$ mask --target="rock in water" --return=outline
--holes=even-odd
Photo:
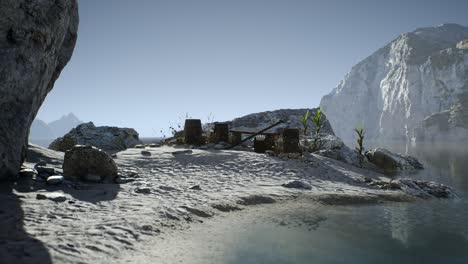
[[[378,148],[367,151],[365,155],[370,162],[375,164],[386,172],[393,173],[393,172],[423,169],[423,165],[415,158],[410,156],[393,153],[386,149],[382,148]]]
[[[87,181],[92,178],[93,182],[97,181],[94,177],[99,176],[101,182],[114,182],[118,175],[117,166],[111,157],[105,152],[91,146],[81,146],[79,145],[66,152],[63,165],[63,173],[65,178],[69,180],[76,181],[80,180]]]
[[[78,26],[78,6],[76,0],[44,0],[40,1],[20,0],[1,0],[0,6],[0,114],[0,175],[1,180],[18,174],[21,164],[25,157],[27,148],[29,129],[40,107],[46,96],[52,89],[56,80],[71,57],[76,43]]]
[[[136,146],[142,142],[139,139],[139,135],[133,128],[123,128],[103,126],[97,127],[91,122],[79,125],[64,136],[55,140],[50,144],[49,149],[65,152],[76,145],[90,145],[104,150],[115,151],[119,151]]]

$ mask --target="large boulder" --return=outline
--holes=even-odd
[[[17,174],[26,154],[29,129],[38,111],[46,96],[52,89],[56,80],[71,57],[76,43],[78,26],[78,6],[76,0],[43,0],[39,1],[23,0],[1,0],[0,5],[0,133],[0,179],[4,179]]]
[[[370,150],[366,152],[366,156],[369,161],[385,171],[385,172],[392,173],[402,171],[408,171],[420,169],[423,169],[423,166],[416,158],[406,155],[397,154],[383,148],[376,148]]]
[[[123,128],[103,126],[97,127],[91,122],[79,125],[64,136],[55,140],[50,144],[49,149],[64,152],[71,149],[74,145],[85,145],[94,146],[101,149],[111,151],[121,151],[142,143],[139,139],[139,135],[133,128]]]
[[[91,146],[82,146],[78,145],[69,150],[65,154],[63,166],[63,174],[66,179],[74,181],[110,182],[114,182],[118,175],[117,166],[111,157],[105,152]]]
[[[312,109],[282,109],[273,111],[269,111],[251,114],[234,119],[230,124],[231,129],[244,131],[257,132],[281,120],[285,121],[285,123],[279,125],[267,131],[268,132],[275,132],[280,133],[285,128],[296,128],[302,131],[303,127],[300,121],[303,115],[309,110],[312,117],[315,114],[318,108]],[[322,122],[323,126],[321,130],[322,133],[334,135],[333,130],[325,114],[322,114]],[[309,118],[308,123],[309,127],[308,130],[308,134],[312,134],[315,129],[315,125]]]

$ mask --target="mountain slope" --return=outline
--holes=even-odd
[[[62,116],[59,120],[58,120],[51,122],[48,124],[51,129],[56,137],[61,137],[80,124],[84,123],[76,117],[73,113],[68,113],[70,114]]]
[[[321,106],[330,121],[335,133],[349,143],[353,137],[353,128],[358,127],[363,121],[367,131],[368,139],[381,141],[402,140],[408,140],[416,136],[415,129],[420,126],[425,118],[435,113],[450,109],[458,102],[458,98],[464,93],[468,91],[468,53],[461,41],[468,39],[468,28],[454,24],[446,24],[435,27],[422,28],[410,33],[405,33],[352,68],[341,83],[329,94],[322,98]]]

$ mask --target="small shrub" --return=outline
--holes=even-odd
[[[354,130],[357,136],[356,144],[357,143],[356,149],[359,155],[359,161],[361,166],[362,166],[364,158],[364,148],[363,143],[365,135],[364,126],[365,125],[361,124],[360,128],[355,128]]]
[[[307,135],[307,131],[309,127],[308,123],[309,117],[309,112],[311,111],[307,110],[306,112],[301,118],[300,122],[303,127],[303,132],[305,137]]]
[[[314,115],[312,116],[312,120],[315,126],[314,138],[313,140],[312,147],[312,151],[315,151],[319,149],[320,148],[319,143],[319,134],[321,130],[323,127],[322,117],[322,113],[321,108],[318,108]]]

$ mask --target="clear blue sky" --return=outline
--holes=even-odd
[[[269,0],[80,0],[80,26],[78,42],[73,57],[40,110],[38,117],[48,122],[72,111],[83,121],[93,121],[98,125],[109,125],[133,127],[143,136],[156,136],[152,133],[168,126],[187,114],[203,120],[211,113],[220,121],[259,111],[287,108],[316,107],[323,96],[336,86],[352,66],[404,32],[408,32],[420,27],[433,26],[444,23],[457,23],[468,26],[468,0],[462,0]]]

